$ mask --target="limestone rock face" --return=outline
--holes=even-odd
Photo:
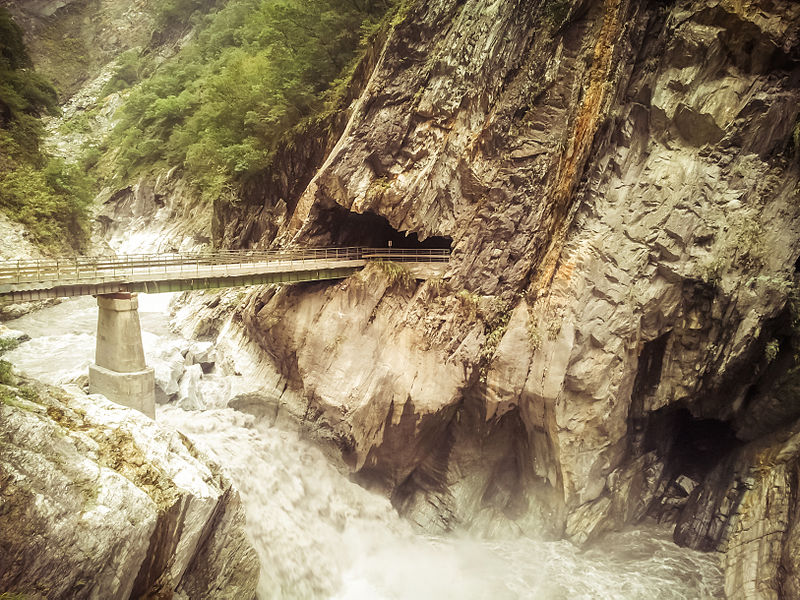
[[[201,208],[199,199],[173,169],[160,174],[153,179],[145,176],[132,186],[112,192],[108,188],[101,193],[102,205],[97,214],[99,227],[98,236],[105,240],[119,254],[183,252],[190,252],[206,249],[210,240],[211,215]]]
[[[66,0],[36,0],[21,2],[14,0],[0,0],[0,6],[7,8],[26,34],[26,43],[37,70],[53,81],[64,99],[71,97],[90,76],[127,49],[144,46],[149,42],[155,21],[154,13],[158,3],[153,0],[90,0],[86,1]]]
[[[678,542],[700,548],[723,550],[724,556],[726,597],[733,600],[752,598],[776,599],[800,597],[800,529],[797,524],[800,507],[798,499],[798,474],[800,470],[800,422],[793,426],[749,444],[733,453],[712,471],[704,485],[689,496],[689,503],[677,525],[675,536]]]
[[[757,443],[800,416],[793,373],[797,345],[792,304],[800,255],[798,113],[800,109],[800,4],[787,1],[680,0],[673,3],[618,0],[559,2],[436,0],[409,6],[379,40],[357,82],[361,87],[327,144],[292,147],[315,171],[305,186],[265,186],[238,207],[218,202],[214,229],[224,243],[235,245],[380,243],[380,233],[364,226],[381,216],[393,230],[452,240],[453,256],[446,277],[401,290],[380,270],[367,271],[342,283],[263,289],[234,306],[230,322],[263,349],[262,372],[287,411],[336,442],[360,478],[383,487],[402,511],[430,529],[466,525],[493,532],[506,527],[582,540],[650,514],[683,523],[713,515],[713,536],[679,535],[683,543],[717,549],[743,506],[731,501],[719,513],[697,498],[718,497],[734,480],[721,466],[746,443]],[[798,598],[789,552],[793,545],[788,533],[770,552],[749,553],[765,572],[786,572],[782,593]],[[793,509],[773,502],[767,490],[757,504],[771,531],[795,532],[794,521],[778,522]],[[739,586],[736,554],[729,545],[728,587]],[[220,331],[214,300],[206,300],[212,324],[198,331]],[[779,484],[791,468],[767,468]],[[280,212],[279,228],[257,221]]]
[[[253,599],[259,571],[257,558],[244,533],[244,515],[237,493],[216,465],[198,453],[183,435],[163,428],[137,412],[111,403],[99,396],[85,396],[76,387],[65,391],[29,383],[18,388],[0,385],[0,589],[24,594],[26,598],[109,598],[167,597]]]

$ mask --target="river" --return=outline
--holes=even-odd
[[[157,421],[182,431],[224,467],[240,491],[247,514],[247,530],[263,565],[258,591],[259,599],[412,600],[598,599],[655,600],[722,598],[722,580],[717,556],[680,548],[671,542],[670,530],[653,525],[610,535],[582,549],[566,541],[549,542],[523,537],[496,540],[476,539],[465,533],[444,537],[421,534],[399,517],[386,498],[364,490],[339,472],[316,447],[295,432],[265,425],[252,416],[224,407],[230,396],[259,386],[245,374],[225,375],[213,372],[202,375],[203,410],[186,410],[170,404],[157,406]],[[12,328],[27,332],[32,338],[4,356],[27,374],[54,384],[81,376],[93,359],[96,306],[92,297],[66,301],[7,323]],[[154,296],[140,295],[140,314],[147,363],[163,364],[166,357],[189,343],[169,330],[168,294]]]

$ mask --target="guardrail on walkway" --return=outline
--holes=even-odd
[[[291,267],[323,262],[382,260],[401,262],[432,263],[449,262],[450,251],[443,249],[405,249],[383,248],[344,247],[340,248],[314,248],[279,250],[224,250],[212,252],[188,253],[140,254],[111,257],[90,257],[82,256],[10,261],[0,261],[0,284],[10,284],[48,281],[69,282],[97,280],[135,275],[139,280],[153,274],[155,278],[167,272],[190,276],[204,268],[221,265],[242,267],[252,265]]]

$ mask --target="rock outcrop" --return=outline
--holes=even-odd
[[[86,396],[76,388],[62,390],[24,381],[15,386],[0,386],[0,590],[21,593],[27,598],[121,598],[160,597],[254,599],[259,569],[257,557],[244,532],[244,514],[238,495],[216,465],[197,452],[185,436],[164,428],[137,412],[114,404],[99,396]]]
[[[360,478],[387,491],[400,509],[429,529],[465,524],[490,531],[508,527],[580,540],[651,514],[685,523],[715,514],[715,535],[677,535],[684,544],[728,551],[727,587],[732,597],[749,597],[736,565],[759,564],[758,582],[780,570],[776,594],[797,599],[798,581],[791,553],[795,520],[767,514],[793,514],[793,499],[776,508],[758,486],[718,515],[712,506],[737,480],[727,462],[800,417],[800,404],[790,391],[777,389],[793,371],[797,258],[800,254],[799,160],[800,5],[787,1],[680,0],[672,3],[619,0],[462,2],[440,0],[404,6],[360,75],[361,94],[346,109],[348,122],[330,126],[334,136],[311,152],[301,136],[288,152],[310,156],[308,186],[270,185],[247,196],[241,207],[218,202],[214,230],[228,245],[380,243],[380,229],[364,226],[385,221],[385,229],[452,242],[453,256],[448,277],[400,290],[381,272],[367,271],[342,283],[265,289],[236,304],[232,321],[263,348],[263,372],[288,410],[336,442]],[[769,552],[760,552],[747,520],[762,513],[782,540]],[[797,496],[794,457],[766,469]],[[742,526],[736,552],[728,540]],[[280,228],[269,221],[279,211]]]
[[[172,169],[153,177],[142,177],[134,185],[113,191],[109,188],[104,189],[97,198],[96,235],[120,254],[184,252],[205,251],[210,243],[211,213],[206,210],[196,192]]]
[[[682,514],[677,526],[675,535],[677,542],[703,549],[724,551],[724,565],[727,575],[725,589],[727,598],[765,598],[772,599],[800,597],[800,537],[798,487],[798,475],[800,471],[800,422],[739,449],[727,456],[710,473],[702,486],[689,496],[687,508]]]

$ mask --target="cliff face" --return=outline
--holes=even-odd
[[[135,0],[131,3],[118,0],[36,0],[28,2],[18,2],[14,0],[0,0],[0,4],[9,10],[18,24],[25,30],[27,44],[37,70],[55,83],[63,99],[69,98],[84,84],[88,82],[103,66],[116,59],[119,54],[131,48],[146,46],[151,39],[155,20],[153,14],[157,3],[152,0]]]
[[[0,539],[3,551],[0,555],[0,589],[23,594],[27,598],[106,598],[177,597],[254,598],[259,569],[258,560],[244,533],[244,514],[238,494],[216,466],[196,451],[186,437],[163,428],[137,412],[115,405],[98,396],[87,397],[76,388],[70,392],[29,383],[19,386],[0,385],[0,416],[3,426],[0,436]]]
[[[277,400],[337,443],[359,477],[388,491],[400,509],[427,527],[521,528],[579,540],[649,514],[679,522],[676,539],[696,547],[727,549],[729,596],[798,597],[798,577],[791,549],[796,546],[797,455],[792,438],[800,408],[794,389],[796,259],[800,253],[797,128],[800,93],[800,5],[786,1],[685,0],[676,2],[580,1],[436,2],[406,5],[360,79],[361,92],[324,142],[300,138],[289,152],[309,159],[288,184],[266,175],[263,188],[249,191],[249,205],[217,205],[215,232],[227,245],[266,245],[277,243],[384,243],[400,230],[454,248],[448,277],[408,289],[398,288],[376,269],[337,284],[260,291],[241,304],[233,319],[265,350],[263,367],[275,383]],[[770,522],[770,538],[756,536],[752,520]],[[768,500],[777,488],[785,502],[777,507]]]

